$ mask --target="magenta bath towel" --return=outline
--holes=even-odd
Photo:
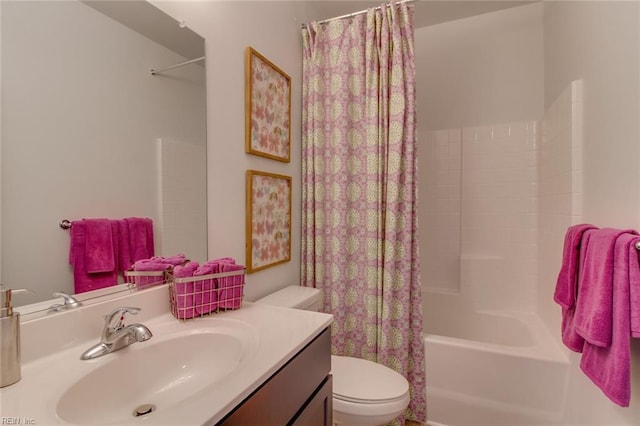
[[[154,247],[153,224],[152,220],[148,218],[138,218],[132,217],[124,219],[128,225],[129,239],[129,252],[131,263],[134,263],[139,260],[144,259],[148,259],[154,256]]]
[[[630,333],[632,338],[640,338],[640,265],[638,268],[634,268],[636,263],[640,264],[638,249],[635,248],[636,244],[640,243],[640,237],[636,237],[632,243],[634,247],[630,248],[629,253],[629,273],[630,287],[629,291],[630,303]]]
[[[613,299],[614,273],[615,263],[622,255],[617,252],[616,242],[619,236],[626,234],[638,234],[633,230],[624,230],[609,228],[603,228],[592,232],[588,243],[583,261],[583,267],[579,279],[574,322],[575,331],[592,345],[607,347],[611,346],[613,323],[614,319],[613,310]],[[627,295],[627,304],[629,299]]]
[[[635,233],[621,233],[616,239],[613,250],[612,275],[611,291],[608,295],[611,299],[611,318],[604,319],[610,327],[610,344],[606,346],[597,346],[587,341],[584,346],[580,366],[582,370],[612,401],[621,406],[628,407],[630,399],[630,330],[631,312],[638,314],[639,306],[635,304],[630,306],[630,296],[632,288],[637,289],[640,284],[640,273],[638,261],[638,255],[635,245],[640,239]],[[598,310],[599,315],[603,312]]]
[[[130,244],[129,227],[127,221],[123,219],[115,220],[118,228],[118,237],[117,241],[118,245],[118,259],[120,273],[121,272],[131,269],[133,262],[131,259],[130,250]]]
[[[570,309],[575,307],[578,273],[580,251],[583,233],[587,230],[592,229],[597,229],[594,225],[588,224],[581,224],[569,227],[565,235],[562,262],[560,271],[558,275],[554,296],[554,300],[565,309]]]
[[[83,219],[85,226],[85,252],[86,260],[85,264],[87,273],[92,273],[111,272],[116,271],[116,259],[115,246],[113,240],[113,233],[111,221],[107,219]]]
[[[586,249],[592,232],[598,228],[589,224],[582,224],[570,227],[565,234],[562,265],[557,281],[554,296],[554,300],[562,306],[562,320],[561,331],[563,343],[570,349],[575,352],[582,352],[584,341],[583,337],[576,333],[575,326],[575,321],[576,297],[578,289],[578,282]]]
[[[70,231],[71,235],[69,258],[70,263],[73,269],[74,283],[74,293],[81,293],[106,287],[116,285],[117,283],[117,271],[115,267],[111,271],[90,273],[87,269],[86,220],[72,221],[72,226]],[[118,256],[114,254],[111,256]]]

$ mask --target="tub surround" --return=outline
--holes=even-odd
[[[70,311],[48,318],[36,319],[22,323],[22,344],[23,356],[22,381],[0,390],[2,417],[28,417],[45,424],[67,424],[56,412],[58,401],[72,385],[99,367],[129,353],[166,337],[164,330],[186,329],[207,323],[218,324],[229,322],[242,323],[244,328],[252,329],[250,349],[241,361],[241,368],[237,368],[230,377],[225,378],[223,386],[212,386],[170,409],[151,413],[148,421],[188,424],[216,424],[250,395],[320,335],[332,322],[332,315],[245,303],[241,309],[221,313],[204,318],[187,321],[178,321],[169,314],[168,292],[166,285],[156,288]],[[80,361],[80,353],[99,340],[104,321],[104,315],[117,306],[136,306],[142,308],[140,314],[127,320],[144,324],[152,330],[154,337],[147,342],[137,343],[118,352],[90,361]],[[145,418],[131,416],[130,424],[143,423]]]
[[[450,314],[450,320],[424,330],[438,334],[425,334],[426,373],[429,378],[426,387],[430,421],[440,422],[449,426],[476,424],[519,425],[561,424],[566,391],[569,375],[569,359],[537,315],[513,312],[475,312],[471,315],[453,310]],[[481,327],[460,329],[458,322],[454,320],[456,312],[461,319],[466,318]],[[486,325],[495,328],[496,333],[481,326]]]

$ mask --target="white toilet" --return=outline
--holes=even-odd
[[[387,367],[377,363],[352,357],[332,356],[333,394],[333,421],[335,425],[356,426],[378,426],[386,424],[401,414],[409,404],[410,399],[408,382],[402,375]],[[318,310],[321,293],[319,289],[297,286],[290,286],[285,288],[256,301],[255,303],[314,311]]]

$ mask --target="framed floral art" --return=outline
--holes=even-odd
[[[246,177],[247,184],[246,195],[247,210],[246,221],[246,262],[247,273],[255,272],[273,266],[290,261],[291,254],[291,209],[292,177],[253,170],[247,170]]]
[[[291,81],[288,75],[266,58],[251,47],[246,48],[245,81],[245,152],[284,162],[290,162],[291,96]]]

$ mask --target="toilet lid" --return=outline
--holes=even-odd
[[[400,374],[388,367],[371,361],[350,357],[332,356],[333,396],[345,401],[364,403],[380,403],[396,401],[403,398],[409,391],[409,385],[406,379]]]

